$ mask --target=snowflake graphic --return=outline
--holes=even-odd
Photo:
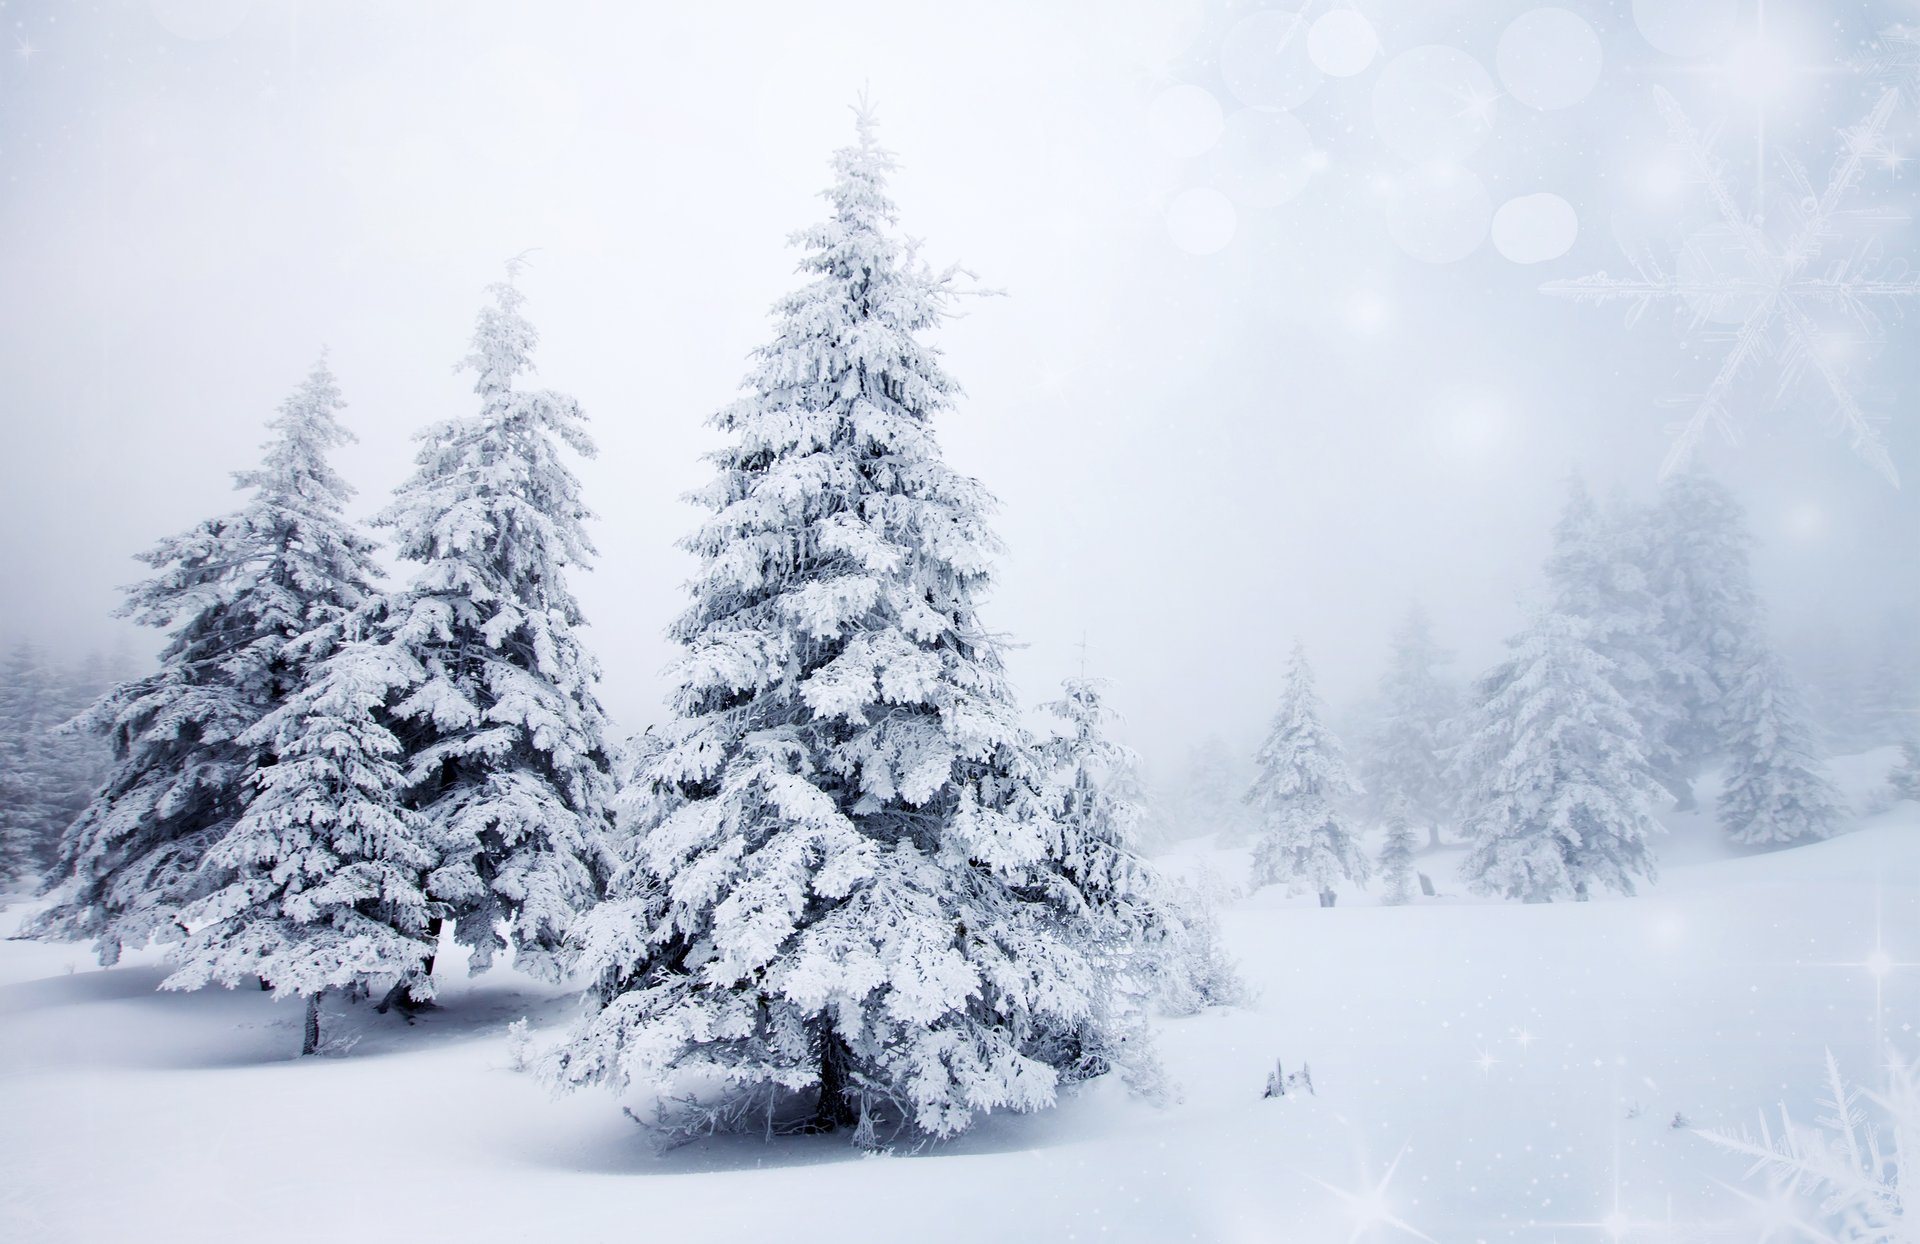
[[[1877,51],[1870,68],[1875,77],[1896,89],[1905,90],[1910,104],[1920,106],[1920,26],[1896,25],[1880,32],[1877,38]]]
[[[1896,486],[1899,480],[1879,424],[1860,403],[1844,357],[1849,341],[1873,345],[1883,339],[1887,317],[1897,317],[1904,300],[1920,294],[1920,278],[1902,262],[1886,260],[1870,235],[1844,256],[1817,266],[1848,220],[1876,226],[1905,218],[1880,212],[1848,209],[1849,199],[1871,167],[1895,168],[1899,161],[1886,136],[1902,93],[1896,84],[1885,90],[1861,122],[1840,132],[1841,146],[1823,190],[1816,189],[1801,166],[1785,160],[1793,196],[1783,237],[1770,230],[1767,219],[1744,212],[1731,193],[1711,135],[1700,133],[1671,94],[1656,87],[1655,97],[1675,146],[1713,205],[1718,222],[1688,239],[1670,267],[1650,256],[1630,256],[1636,274],[1619,278],[1606,272],[1543,284],[1542,291],[1587,303],[1627,302],[1629,327],[1657,302],[1691,314],[1690,333],[1719,323],[1709,339],[1725,342],[1726,354],[1704,393],[1683,399],[1691,414],[1673,427],[1673,443],[1662,470],[1669,473],[1689,461],[1710,428],[1736,439],[1732,402],[1738,380],[1770,363],[1778,369],[1772,400],[1778,404],[1809,370],[1817,375],[1830,400],[1829,420],[1859,456]],[[1902,46],[1883,35],[1883,50]],[[1833,332],[1836,320],[1849,331]]]

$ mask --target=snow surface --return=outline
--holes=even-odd
[[[327,1037],[352,1049],[299,1060],[300,1005],[249,990],[162,994],[151,951],[100,971],[83,948],[0,941],[0,1240],[188,1240],[385,1238],[673,1241],[827,1238],[939,1240],[1543,1241],[1761,1238],[1740,1196],[1743,1162],[1671,1123],[1738,1128],[1782,1101],[1809,1118],[1829,1046],[1853,1080],[1877,1082],[1879,1031],[1910,1055],[1920,1043],[1920,804],[1905,801],[1831,841],[1762,855],[1719,846],[1709,814],[1668,820],[1661,881],[1638,898],[1533,906],[1468,898],[1452,873],[1460,850],[1419,856],[1442,896],[1395,908],[1349,893],[1334,910],[1269,889],[1231,904],[1222,921],[1256,1001],[1160,1025],[1160,1052],[1184,1099],[1162,1109],[1129,1098],[1118,1083],[1096,1083],[1040,1116],[996,1115],[960,1139],[919,1153],[865,1158],[839,1137],[710,1140],[661,1154],[607,1095],[589,1091],[558,1099],[513,1066],[507,1025],[527,1015],[537,1041],[555,1039],[575,1014],[571,997],[504,967],[469,981],[450,963],[436,1009],[413,1023],[336,1002],[326,1007]],[[1166,858],[1174,869],[1244,878],[1247,855],[1191,841]],[[1836,763],[1836,774],[1857,808],[1894,761],[1892,749]],[[1266,1100],[1260,1095],[1275,1059],[1310,1064],[1318,1096]],[[19,903],[0,916],[7,932],[37,905]]]

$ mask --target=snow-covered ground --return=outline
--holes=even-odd
[[[1638,899],[1532,906],[1462,898],[1451,850],[1421,857],[1442,895],[1401,909],[1350,896],[1330,911],[1265,890],[1223,912],[1225,932],[1257,997],[1248,1005],[1160,1025],[1160,1052],[1182,1100],[1157,1108],[1101,1082],[1044,1115],[994,1117],[958,1141],[917,1154],[865,1158],[839,1138],[706,1141],[661,1155],[606,1095],[555,1098],[512,1065],[507,1025],[526,1014],[537,1036],[568,1023],[573,1003],[506,971],[445,983],[439,1008],[410,1025],[364,1007],[330,1006],[327,1035],[352,1049],[299,1060],[299,1007],[252,992],[156,993],[161,968],[141,957],[102,972],[82,948],[0,941],[0,1239],[191,1241],[361,1238],[676,1241],[779,1239],[802,1233],[871,1240],[1186,1239],[1221,1241],[1759,1239],[1738,1189],[1744,1164],[1678,1125],[1740,1126],[1781,1101],[1810,1116],[1826,1049],[1871,1084],[1884,1037],[1910,1056],[1920,1045],[1920,806],[1902,802],[1832,842],[1767,854],[1734,855],[1717,845],[1709,818],[1673,818],[1660,885]],[[1317,1095],[1262,1099],[1274,1060],[1310,1064]],[[1168,862],[1237,878],[1245,854],[1188,843]],[[1839,762],[1841,782],[1859,801],[1892,761],[1885,752]]]

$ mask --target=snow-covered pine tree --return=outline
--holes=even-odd
[[[1101,919],[1112,922],[1123,950],[1151,920],[1151,872],[1130,848],[1132,831],[1141,809],[1118,795],[1115,784],[1138,763],[1135,752],[1111,738],[1107,730],[1117,716],[1105,703],[1105,680],[1081,676],[1063,681],[1061,699],[1040,705],[1061,727],[1040,742],[1040,757],[1059,793],[1056,815],[1062,831],[1062,857],[1081,884],[1109,898],[1098,906]]]
[[[930,273],[898,238],[885,182],[893,163],[861,107],[857,142],[836,154],[828,220],[797,235],[808,283],[776,305],[776,337],[757,352],[741,398],[712,421],[729,440],[713,457],[719,475],[698,497],[712,515],[685,546],[701,560],[689,608],[671,632],[683,648],[674,722],[660,733],[641,796],[627,806],[632,854],[608,901],[585,922],[585,962],[599,976],[601,1007],[555,1055],[549,1069],[560,1082],[665,1085],[687,1073],[724,1090],[726,1102],[811,1109],[811,1129],[884,1122],[936,1137],[956,1134],[981,1111],[1046,1107],[1062,1081],[1097,1071],[1107,1034],[1091,1031],[1100,909],[1114,894],[1069,846],[1033,743],[1021,727],[996,642],[977,616],[997,545],[986,524],[989,494],[943,462],[931,423],[959,394],[924,337],[949,311],[952,275]]]
[[[1135,1022],[1141,1003],[1149,998],[1164,1011],[1182,1015],[1238,999],[1244,991],[1218,942],[1217,926],[1205,894],[1177,883],[1135,856],[1130,847],[1142,811],[1126,792],[1136,785],[1137,754],[1108,736],[1108,727],[1118,716],[1105,705],[1105,680],[1083,676],[1064,680],[1061,699],[1041,706],[1061,727],[1042,742],[1042,755],[1060,792],[1059,818],[1066,831],[1066,852],[1076,876],[1103,878],[1093,892],[1103,897],[1090,913],[1101,930],[1096,946],[1096,966],[1109,988],[1096,995],[1097,1018],[1104,1026],[1129,1033],[1129,1042],[1146,1038]]]
[[[1185,778],[1177,797],[1178,837],[1185,838],[1212,834],[1217,845],[1228,846],[1245,843],[1251,829],[1249,812],[1242,797],[1249,781],[1242,761],[1220,736],[1211,734],[1190,750]]]
[[[423,891],[426,872],[437,860],[419,815],[403,806],[400,746],[383,720],[388,691],[399,679],[396,649],[364,642],[341,644],[341,627],[325,623],[288,648],[289,657],[315,660],[313,676],[242,738],[242,744],[269,747],[277,761],[258,772],[259,792],[202,862],[202,872],[217,878],[215,890],[185,907],[178,919],[189,931],[174,952],[175,969],[162,987],[193,990],[214,982],[230,988],[258,978],[281,996],[299,996],[308,1002],[303,1054],[315,1053],[320,1038],[319,1002],[329,989],[364,997],[377,981],[409,980],[432,951],[427,929],[434,910]]]
[[[1379,863],[1382,878],[1386,888],[1382,902],[1388,905],[1404,905],[1411,902],[1414,891],[1414,853],[1418,845],[1418,837],[1404,803],[1397,802],[1389,809],[1385,822],[1386,832]]]
[[[20,887],[36,879],[45,863],[45,849],[49,826],[58,816],[48,795],[55,783],[53,748],[47,731],[54,722],[49,673],[35,645],[24,641],[12,646],[0,670],[0,890]]]
[[[1640,728],[1642,744],[1656,778],[1683,804],[1691,802],[1691,780],[1699,758],[1677,755],[1671,743],[1676,723],[1661,676],[1668,663],[1661,610],[1648,585],[1645,563],[1650,533],[1648,512],[1618,497],[1605,510],[1591,498],[1582,480],[1573,476],[1568,483],[1568,497],[1553,533],[1553,546],[1544,568],[1551,611],[1582,619],[1587,624],[1588,644],[1608,662],[1610,680],[1626,702]]]
[[[1509,645],[1513,655],[1480,679],[1455,763],[1466,795],[1464,824],[1473,845],[1462,871],[1474,890],[1538,903],[1566,896],[1586,900],[1597,886],[1632,895],[1636,878],[1654,879],[1655,868],[1649,840],[1661,829],[1651,810],[1657,787],[1641,746],[1638,725],[1611,679],[1609,663],[1588,643],[1589,624],[1578,618],[1543,610]]]
[[[323,356],[274,416],[261,466],[234,476],[253,495],[243,508],[163,541],[142,558],[159,573],[129,590],[120,614],[171,633],[156,672],[118,683],[79,719],[82,725],[109,739],[115,763],[102,787],[63,838],[55,876],[72,882],[62,899],[31,927],[35,935],[92,939],[103,963],[115,962],[122,946],[179,936],[178,912],[204,890],[200,862],[245,809],[254,791],[255,774],[272,759],[269,747],[242,739],[306,677],[301,661],[287,646],[317,621],[360,606],[370,590],[372,543],[342,516],[351,489],[326,461],[330,451],[353,438],[337,418],[342,396]]]
[[[1393,633],[1390,663],[1380,682],[1378,710],[1360,766],[1360,778],[1367,792],[1367,812],[1372,819],[1383,819],[1397,806],[1400,815],[1424,828],[1431,846],[1441,845],[1441,824],[1449,818],[1454,801],[1444,754],[1448,746],[1447,725],[1458,711],[1456,690],[1441,672],[1452,656],[1435,643],[1426,611],[1415,603]]]
[[[577,914],[597,901],[610,869],[610,753],[597,694],[598,666],[581,641],[582,612],[566,581],[570,569],[587,566],[594,552],[583,523],[592,516],[561,450],[587,457],[596,452],[577,401],[563,392],[517,388],[517,377],[530,370],[538,333],[523,314],[515,262],[481,311],[463,367],[473,372],[481,409],[422,431],[414,469],[375,524],[392,531],[396,556],[414,566],[409,583],[380,603],[374,638],[392,648],[389,709],[406,758],[406,806],[419,815],[439,860],[427,888],[481,968],[509,944],[521,969],[556,980],[567,970],[567,933]],[[406,991],[418,1000],[431,992],[431,956]],[[434,918],[428,941],[438,937],[441,917]]]
[[[1847,815],[1845,803],[1818,754],[1803,702],[1775,652],[1766,644],[1756,644],[1744,674],[1731,688],[1723,704],[1730,764],[1717,806],[1718,822],[1732,841],[1748,845],[1773,844],[1827,838],[1837,832]]]
[[[1657,608],[1662,646],[1656,699],[1668,708],[1658,737],[1647,741],[1648,755],[1661,781],[1677,792],[1682,808],[1691,806],[1690,783],[1704,765],[1725,749],[1724,699],[1747,669],[1760,635],[1760,606],[1749,567],[1750,538],[1740,506],[1723,484],[1704,474],[1689,471],[1669,477],[1663,484],[1641,550],[1647,587]]]
[[[1863,744],[1871,747],[1903,742],[1920,724],[1920,621],[1911,610],[1889,610],[1881,621],[1868,664],[1868,673],[1859,687],[1857,705],[1862,721]]]
[[[1360,846],[1341,805],[1364,792],[1349,772],[1339,742],[1322,723],[1325,715],[1302,644],[1295,644],[1290,658],[1280,706],[1268,736],[1256,757],[1257,775],[1245,801],[1255,810],[1259,823],[1253,856],[1254,885],[1285,883],[1294,893],[1309,885],[1323,906],[1334,906],[1339,882],[1365,883],[1371,863]]]
[[[1895,798],[1913,800],[1920,803],[1920,738],[1910,737],[1901,744],[1901,757],[1888,776],[1889,786]]]

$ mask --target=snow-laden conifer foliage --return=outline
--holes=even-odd
[[[1139,1004],[1148,1000],[1164,1011],[1182,1015],[1239,998],[1244,991],[1217,940],[1216,924],[1206,895],[1191,887],[1182,887],[1135,856],[1129,847],[1141,810],[1124,792],[1135,784],[1136,753],[1111,738],[1107,729],[1117,716],[1105,703],[1105,680],[1081,676],[1064,680],[1061,699],[1040,706],[1058,723],[1058,729],[1042,743],[1042,754],[1059,792],[1065,869],[1091,899],[1096,966],[1109,988],[1095,995],[1097,1018],[1105,1029],[1132,1029],[1128,1042],[1139,1043],[1145,1036],[1134,1021]]]
[[[977,615],[997,545],[987,526],[988,493],[944,463],[931,423],[959,393],[924,336],[948,311],[951,275],[930,273],[899,238],[885,184],[892,163],[862,108],[856,143],[836,154],[827,220],[798,234],[807,283],[777,304],[775,338],[757,352],[742,397],[713,420],[728,442],[713,457],[718,476],[698,496],[712,514],[685,546],[701,560],[689,607],[672,631],[685,650],[673,703],[679,716],[650,748],[641,790],[628,807],[633,851],[609,901],[587,924],[585,961],[600,977],[603,1006],[556,1055],[552,1071],[564,1081],[662,1084],[685,1072],[740,1096],[813,1103],[812,1127],[896,1122],[938,1137],[961,1131],[982,1110],[1047,1106],[1062,1080],[1098,1071],[1106,1034],[1093,1030],[1100,911],[1130,861],[1111,846],[1075,851],[1033,742],[1021,728],[996,643]]]
[[[1691,780],[1700,758],[1676,756],[1670,743],[1676,727],[1675,709],[1662,675],[1670,666],[1661,610],[1649,588],[1645,564],[1651,539],[1649,511],[1620,499],[1604,508],[1593,500],[1579,477],[1569,480],[1568,497],[1554,529],[1552,549],[1544,567],[1551,610],[1585,622],[1588,645],[1608,662],[1608,677],[1635,718],[1652,772],[1682,803],[1690,800]]]
[[[1678,789],[1683,807],[1691,804],[1686,788],[1706,763],[1723,752],[1726,744],[1725,702],[1738,680],[1746,674],[1755,648],[1762,644],[1760,606],[1749,568],[1750,538],[1741,508],[1723,484],[1701,473],[1682,473],[1667,479],[1650,514],[1643,552],[1646,586],[1652,597],[1663,645],[1657,679],[1657,699],[1664,707],[1664,721],[1648,744],[1649,756],[1663,782]]]
[[[1474,844],[1461,872],[1476,891],[1536,902],[1562,897],[1589,898],[1597,887],[1633,894],[1636,879],[1655,877],[1649,838],[1660,829],[1651,812],[1656,786],[1642,748],[1638,726],[1611,678],[1611,666],[1589,643],[1589,626],[1584,620],[1546,610],[1508,644],[1512,655],[1480,679],[1455,761],[1465,793],[1463,828]]]
[[[351,490],[327,462],[329,452],[352,438],[336,415],[344,402],[324,358],[278,410],[261,465],[234,478],[253,495],[244,507],[163,541],[142,558],[159,573],[129,590],[121,614],[171,633],[156,672],[117,684],[84,714],[83,724],[108,738],[116,761],[102,788],[62,839],[57,875],[72,882],[63,899],[33,926],[41,934],[92,939],[103,962],[114,962],[122,946],[178,936],[180,908],[203,892],[200,862],[249,805],[258,771],[272,760],[270,740],[248,733],[305,678],[304,655],[288,646],[311,626],[363,604],[371,583],[370,543],[342,514]]]
[[[1186,772],[1176,794],[1175,815],[1179,823],[1179,837],[1212,835],[1218,845],[1237,845],[1249,838],[1251,817],[1243,798],[1249,779],[1242,761],[1219,735],[1209,735],[1190,749]]]
[[[1920,802],[1920,739],[1910,738],[1901,744],[1900,757],[1888,777],[1889,785],[1895,797]]]
[[[1418,837],[1407,814],[1404,804],[1396,803],[1389,811],[1385,822],[1386,832],[1380,858],[1380,870],[1385,889],[1382,901],[1388,905],[1404,905],[1412,901],[1414,886],[1414,853],[1418,843]]]
[[[22,642],[10,649],[0,669],[0,890],[17,887],[37,876],[45,861],[47,825],[58,816],[47,794],[54,783],[55,756],[49,731],[54,723],[48,673],[35,646]]]
[[[531,370],[538,334],[523,314],[511,264],[508,280],[490,287],[463,366],[474,373],[479,412],[446,420],[423,431],[413,473],[378,519],[411,572],[407,585],[382,603],[374,635],[392,650],[383,664],[393,680],[387,705],[405,756],[406,806],[417,814],[438,859],[426,885],[483,967],[502,944],[496,927],[504,922],[520,968],[554,978],[564,970],[566,936],[576,914],[597,899],[609,868],[610,763],[595,662],[581,642],[582,614],[566,580],[594,554],[583,523],[591,517],[562,451],[593,455],[582,410],[566,393],[518,387],[518,377]]]
[[[1431,843],[1438,845],[1441,824],[1449,818],[1454,800],[1446,771],[1447,725],[1457,712],[1457,691],[1441,672],[1452,656],[1436,644],[1426,610],[1414,604],[1393,633],[1390,664],[1380,683],[1378,713],[1359,769],[1366,791],[1369,816],[1384,819],[1397,807],[1399,815],[1424,829]]]
[[[431,907],[421,887],[427,868],[435,862],[418,815],[401,806],[400,746],[379,714],[394,676],[392,649],[358,642],[338,651],[241,741],[271,748],[277,760],[258,774],[260,789],[233,827],[207,852],[201,869],[218,887],[185,908],[179,919],[190,931],[175,950],[176,970],[163,983],[167,989],[192,989],[216,982],[230,987],[259,978],[281,995],[309,999],[308,1054],[318,1038],[317,999],[330,988],[363,996],[378,981],[408,978],[433,949],[427,935]],[[323,625],[296,642],[292,655],[334,646],[337,630]]]
[[[1256,757],[1257,775],[1246,799],[1259,820],[1253,855],[1254,885],[1286,884],[1293,893],[1309,887],[1325,906],[1333,906],[1340,882],[1365,883],[1371,867],[1343,807],[1363,792],[1348,770],[1340,743],[1323,723],[1325,715],[1303,647],[1296,643],[1287,669],[1281,703],[1269,734]]]
[[[1749,845],[1782,843],[1831,837],[1848,816],[1845,803],[1817,752],[1804,704],[1777,656],[1769,647],[1756,645],[1743,676],[1731,687],[1722,709],[1728,731],[1729,766],[1715,810],[1722,828],[1733,841]]]

